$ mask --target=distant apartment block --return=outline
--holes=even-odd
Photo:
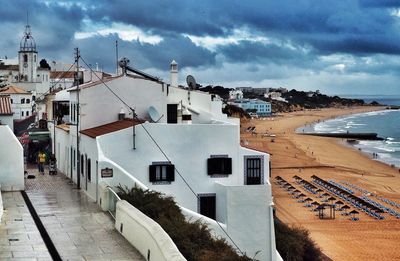
[[[234,100],[230,102],[229,103],[229,104],[234,105],[241,108],[246,111],[255,110],[255,113],[259,116],[266,116],[271,114],[272,110],[271,103],[267,102],[257,99],[241,99],[239,100]]]

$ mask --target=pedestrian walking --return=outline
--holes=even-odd
[[[44,176],[44,165],[46,161],[46,154],[42,151],[40,151],[38,155],[38,160],[37,158],[38,166],[38,170],[40,174],[41,172]]]

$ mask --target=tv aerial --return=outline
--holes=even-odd
[[[189,88],[189,90],[193,90],[197,89],[197,84],[195,79],[192,75],[188,75],[186,79],[187,84]]]

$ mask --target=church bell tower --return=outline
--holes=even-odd
[[[24,35],[20,43],[19,60],[19,77],[18,81],[23,82],[36,82],[37,77],[38,57],[36,49],[36,44],[34,39],[31,34],[31,30],[29,24],[27,24],[25,30]]]

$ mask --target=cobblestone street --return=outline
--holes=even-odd
[[[114,228],[114,221],[108,213],[101,210],[99,206],[82,191],[75,188],[67,177],[62,174],[52,176],[39,174],[36,169],[28,169],[28,173],[34,175],[35,179],[25,179],[25,190],[29,197],[46,230],[63,260],[145,260],[138,251],[121,235]],[[19,258],[30,258],[22,260],[52,260],[37,228],[25,204],[20,192],[2,193],[4,202],[5,213],[0,228],[0,260],[19,260]]]

